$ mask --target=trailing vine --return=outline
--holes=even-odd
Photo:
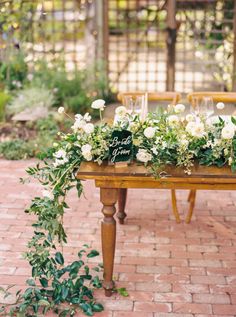
[[[103,269],[101,264],[90,269],[86,260],[100,254],[95,250],[91,250],[87,244],[78,252],[77,259],[68,265],[64,258],[62,249],[67,240],[67,236],[63,226],[63,217],[68,207],[66,200],[67,193],[76,186],[79,198],[83,190],[81,182],[75,176],[82,161],[93,161],[99,164],[109,159],[109,149],[112,133],[118,130],[129,130],[132,134],[132,159],[148,166],[155,177],[166,176],[164,168],[167,165],[182,166],[187,174],[191,174],[191,168],[195,161],[203,165],[231,166],[232,172],[236,170],[236,120],[233,116],[228,123],[221,118],[217,118],[216,122],[209,122],[204,115],[196,115],[188,114],[185,118],[179,115],[184,109],[184,105],[179,104],[165,112],[148,114],[145,120],[141,120],[139,115],[128,113],[127,109],[122,106],[117,108],[114,124],[110,125],[102,121],[102,112],[105,106],[103,100],[96,100],[91,106],[100,111],[101,122],[95,125],[90,122],[91,118],[87,112],[84,116],[79,114],[75,116],[75,120],[72,126],[72,133],[66,134],[60,134],[60,141],[54,144],[53,148],[40,156],[43,163],[27,169],[27,173],[41,183],[43,188],[41,197],[35,197],[26,212],[37,216],[37,220],[33,224],[34,234],[28,245],[28,250],[25,255],[32,269],[32,277],[26,281],[28,287],[25,292],[17,292],[14,306],[4,305],[0,308],[0,316],[35,317],[53,310],[61,317],[72,316],[80,309],[88,316],[103,310],[103,306],[94,299],[93,290],[102,286],[99,277],[95,274]],[[119,289],[120,294],[124,296],[128,295],[125,289]],[[58,113],[64,113],[64,108],[59,108]],[[8,296],[9,288],[5,290],[1,289]]]

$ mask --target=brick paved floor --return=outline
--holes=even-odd
[[[236,315],[236,193],[230,191],[218,192],[199,191],[194,216],[191,224],[176,224],[171,213],[170,194],[168,190],[130,190],[127,207],[128,217],[125,225],[117,225],[117,246],[114,275],[118,287],[126,287],[130,297],[124,298],[115,295],[111,298],[105,298],[102,291],[97,291],[96,296],[105,304],[105,312],[96,315],[102,317],[218,317],[232,317]],[[21,255],[32,232],[31,224],[33,217],[26,215],[23,211],[35,194],[40,194],[41,188],[35,183],[23,185],[19,184],[19,177],[25,176],[24,169],[34,161],[19,161],[13,162],[0,160],[0,285],[16,284],[19,288],[24,286],[24,281],[30,276],[30,268]],[[75,193],[71,194],[68,200],[71,209],[66,213],[65,224],[68,235],[68,244],[65,248],[65,257],[69,260],[74,259],[78,249],[82,244],[87,243],[100,250],[100,225],[101,217],[99,197],[99,192],[94,186],[93,182],[85,182],[85,196],[78,201]],[[178,191],[178,198],[182,219],[187,210],[187,191]]]

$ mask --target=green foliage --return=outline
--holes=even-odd
[[[57,252],[52,258],[47,251],[43,262],[38,263],[38,256],[29,252],[27,255],[33,268],[32,273],[33,279],[28,279],[26,282],[29,287],[23,292],[18,292],[16,299],[17,306],[12,306],[12,313],[17,314],[22,313],[22,316],[27,317],[38,316],[38,314],[44,314],[49,311],[53,311],[59,316],[73,316],[77,311],[81,311],[88,316],[93,316],[95,312],[100,312],[104,309],[102,305],[93,299],[93,288],[101,288],[101,283],[98,277],[91,274],[91,271],[99,272],[101,270],[100,266],[96,266],[91,270],[86,264],[86,257],[89,258],[86,245],[80,252],[81,256],[70,264],[64,266],[64,258],[61,252]],[[46,247],[55,247],[52,243],[51,238],[40,232],[35,231],[35,238]],[[9,316],[6,307],[0,307],[0,316]],[[3,290],[6,294],[6,297],[10,295],[9,289]],[[35,282],[39,281],[40,286]]]
[[[0,61],[0,80],[5,86],[8,90],[12,90],[21,88],[23,85],[24,80],[25,82],[28,72],[28,67],[25,61],[24,60],[24,56],[22,53],[15,50],[7,50],[6,53],[6,58],[2,61]]]
[[[10,99],[10,96],[7,94],[3,92],[0,92],[0,122],[3,121],[4,121],[5,117],[5,108],[7,103]]]
[[[86,69],[85,71],[76,71],[72,74],[68,74],[65,69],[65,64],[61,61],[55,61],[53,67],[49,68],[45,62],[40,61],[36,64],[35,69],[34,78],[31,84],[32,85],[47,87],[53,91],[55,99],[54,107],[65,106],[69,112],[80,113],[91,112],[92,110],[90,106],[94,98],[102,98],[110,101],[111,99],[109,92],[107,88],[108,87],[103,68],[101,66],[97,65],[98,70],[94,67],[90,69]]]
[[[23,140],[17,139],[15,140],[8,141],[2,142],[0,144],[0,157],[3,157],[10,160],[14,160],[25,159],[31,157],[33,157],[34,153],[32,148],[31,148],[29,143]]]
[[[35,88],[26,88],[18,92],[16,96],[12,99],[11,103],[7,106],[7,111],[10,115],[19,113],[19,112],[30,109],[34,109],[38,107],[40,107],[40,108],[42,112],[44,108],[46,112],[50,109],[54,102],[54,97],[50,90],[43,88],[33,87]]]

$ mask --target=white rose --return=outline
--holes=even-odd
[[[88,161],[91,161],[92,159],[92,153],[91,155],[92,146],[90,144],[86,144],[82,146],[81,149],[83,157]]]
[[[216,108],[219,110],[223,110],[225,106],[223,102],[219,102],[216,104]]]
[[[186,120],[187,122],[191,122],[194,121],[194,116],[191,114],[187,114],[186,116]]]
[[[147,127],[144,131],[144,133],[145,137],[149,138],[153,138],[155,134],[156,129],[152,127]]]
[[[136,155],[137,159],[141,162],[142,162],[146,163],[152,159],[152,155],[147,152],[147,150],[143,149],[139,149],[137,154]]]
[[[65,112],[65,111],[64,107],[59,107],[58,109],[58,113],[61,114]]]
[[[90,134],[94,132],[94,125],[92,123],[88,123],[84,125],[83,128],[84,132],[88,134]]]
[[[93,109],[98,109],[102,111],[104,110],[105,106],[105,101],[101,99],[98,99],[94,101],[91,106]]]
[[[168,123],[171,125],[177,124],[179,122],[179,118],[175,115],[170,115],[167,119]]]
[[[122,106],[120,106],[115,109],[115,113],[117,116],[122,118],[123,117],[127,114],[127,110],[126,107]]]
[[[92,156],[91,152],[82,152],[83,157],[87,160],[85,161],[91,161],[92,160]]]
[[[54,198],[54,196],[52,192],[48,190],[43,190],[42,193],[43,197],[45,197],[51,200],[55,199]]]
[[[185,105],[181,104],[176,104],[174,107],[175,114],[176,113],[180,113],[185,111]]]
[[[235,133],[235,129],[234,125],[230,124],[227,124],[222,130],[221,135],[222,139],[231,139],[233,138]]]

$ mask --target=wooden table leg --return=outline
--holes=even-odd
[[[196,190],[191,190],[189,194],[189,196],[188,200],[190,203],[189,210],[185,220],[186,223],[190,223],[191,221],[192,216],[195,204],[196,196]]]
[[[122,224],[124,224],[124,221],[127,215],[125,212],[125,209],[127,197],[127,189],[125,188],[120,188],[118,194],[118,209],[117,218],[119,219],[119,223]]]
[[[116,211],[115,205],[117,201],[118,189],[114,189],[100,188],[100,199],[103,205],[102,211],[104,215],[101,227],[102,241],[103,264],[104,266],[104,277],[103,286],[105,290],[105,296],[112,296],[112,290],[114,287],[114,283],[112,279],[113,275],[114,259],[115,252],[116,232],[116,222],[114,218],[114,215]]]
[[[171,189],[172,205],[173,213],[175,217],[177,223],[180,223],[181,221],[178,210],[177,204],[176,193],[174,189]]]

